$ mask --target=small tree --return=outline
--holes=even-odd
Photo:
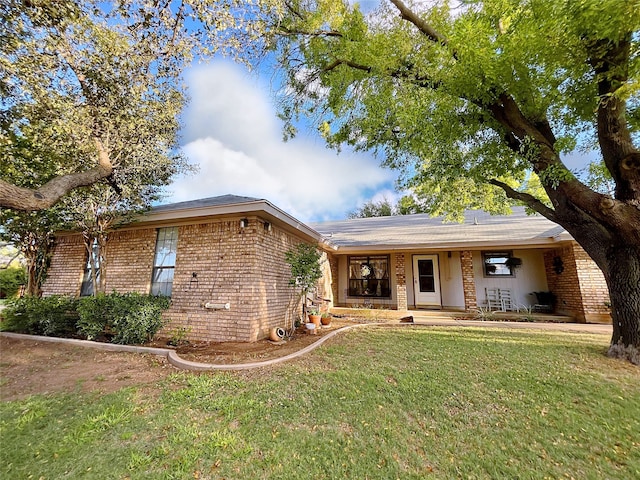
[[[60,227],[59,218],[59,210],[55,208],[34,212],[21,212],[0,208],[0,239],[9,243],[20,249],[25,261],[27,281],[26,295],[38,297],[41,293],[41,285],[45,280],[53,243],[53,232]]]
[[[302,306],[302,313],[304,319],[306,316],[307,295],[316,288],[317,283],[323,275],[320,266],[321,252],[313,245],[305,243],[300,243],[285,253],[286,262],[291,266],[291,277],[289,281],[290,285],[294,286],[298,289]]]

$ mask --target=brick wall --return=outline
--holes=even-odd
[[[157,233],[156,228],[147,228],[124,231],[117,231],[109,234],[107,241],[107,247],[105,256],[107,260],[106,279],[106,292],[116,291],[120,293],[135,292],[145,294],[149,292],[154,258]]]
[[[289,283],[290,270],[284,259],[285,252],[303,240],[273,225],[266,229],[264,220],[253,216],[245,228],[240,228],[240,217],[179,226],[176,260],[172,293],[172,305],[164,316],[169,322],[160,334],[169,335],[174,329],[184,327],[188,330],[187,339],[194,341],[254,341],[267,336],[271,327],[291,325],[297,310],[296,294]],[[150,288],[157,232],[156,227],[116,231],[109,236],[108,247],[107,291],[148,293]],[[78,295],[86,258],[86,251],[80,235],[61,236],[56,243],[49,273],[43,289],[46,295],[57,294]],[[205,303],[230,304],[230,310],[205,308]]]
[[[395,254],[395,273],[396,285],[397,299],[396,297],[397,305],[397,310],[404,311],[408,310],[408,303],[406,281],[405,258],[405,254],[401,253]]]
[[[473,255],[471,251],[462,251],[460,255],[463,289],[465,306],[465,310],[469,311],[477,308],[477,302],[474,271],[473,262]]]
[[[271,327],[290,327],[297,317],[299,298],[293,287],[289,285],[290,275],[290,267],[285,260],[285,253],[302,240],[274,226],[267,230],[262,220],[257,217],[257,231],[255,239],[256,261],[253,272],[255,297],[254,305],[253,326],[250,341],[257,340],[268,336]],[[252,219],[250,226],[254,224]]]
[[[595,263],[581,247],[575,242],[571,242],[563,247],[545,252],[545,268],[550,291],[555,294],[557,299],[556,310],[559,313],[570,315],[582,322],[610,322],[609,308],[604,304],[609,301],[608,289],[603,275]],[[557,274],[553,263],[556,256],[562,260],[563,271]]]
[[[74,296],[79,295],[84,269],[87,259],[87,253],[81,235],[65,235],[56,237],[53,252],[45,281],[42,287],[43,296],[60,295]]]
[[[259,217],[248,217],[248,226],[240,228],[240,218],[179,227],[177,253],[172,296],[172,306],[166,315],[170,322],[164,333],[183,326],[188,329],[187,338],[193,340],[216,341],[254,341],[267,336],[271,327],[284,327],[291,324],[296,306],[294,290],[288,284],[290,272],[289,267],[284,260],[284,253],[300,240],[273,225],[267,230]],[[229,303],[230,309],[208,309],[203,307],[207,303],[223,305]]]

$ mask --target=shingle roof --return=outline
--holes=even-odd
[[[187,209],[207,207],[230,205],[255,202],[262,200],[257,198],[227,194],[225,195],[194,200],[161,205],[152,208],[150,212],[164,212]]]
[[[559,236],[567,233],[563,228],[539,215],[528,215],[523,207],[514,207],[512,215],[493,216],[483,211],[465,211],[463,223],[443,223],[443,217],[434,217],[424,214],[363,218],[312,224],[311,227],[323,235],[328,242],[339,249],[344,248],[389,247],[393,248],[434,247],[473,245],[517,245],[549,243],[557,240]]]

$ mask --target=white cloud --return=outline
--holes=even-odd
[[[180,201],[226,194],[234,194],[264,198],[305,222],[341,218],[349,211],[357,207],[362,198],[370,198],[379,190],[390,190],[396,173],[380,168],[379,161],[370,156],[344,152],[340,154],[326,148],[322,140],[307,134],[285,143],[267,88],[259,84],[258,79],[247,74],[240,67],[224,62],[193,68],[186,79],[190,87],[191,103],[184,114],[183,151],[192,163],[199,165],[200,171],[194,176],[179,179],[169,188],[173,193],[166,201]]]

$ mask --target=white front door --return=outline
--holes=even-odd
[[[438,255],[413,255],[413,269],[414,285],[415,303],[416,307],[423,306],[441,306],[441,301],[438,262]]]

